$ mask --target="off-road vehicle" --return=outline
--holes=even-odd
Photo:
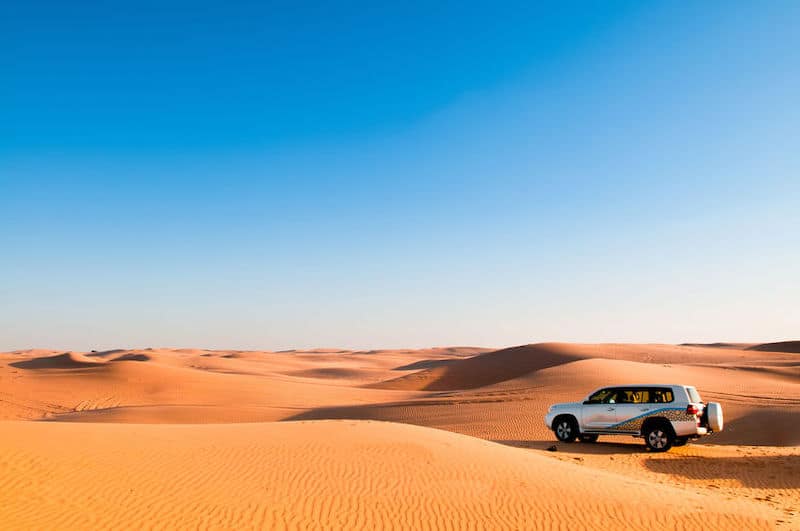
[[[661,452],[669,450],[673,446],[683,446],[691,439],[723,430],[723,417],[721,404],[713,402],[704,403],[695,387],[675,384],[645,384],[604,387],[592,392],[581,402],[556,404],[551,406],[545,417],[545,425],[552,430],[560,441],[572,442],[578,439],[584,442],[596,442],[599,435],[630,435],[643,438],[647,447],[652,451]]]

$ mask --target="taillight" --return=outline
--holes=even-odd
[[[697,406],[693,405],[694,404],[689,404],[687,408],[686,413],[691,416],[697,415],[700,411]]]

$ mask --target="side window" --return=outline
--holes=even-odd
[[[616,393],[616,389],[612,388],[606,388],[598,391],[591,395],[586,401],[586,403],[592,404],[615,403]]]
[[[649,389],[639,388],[631,389],[628,393],[630,403],[640,404],[644,403],[648,403],[650,399],[650,393]]]
[[[651,403],[669,403],[674,401],[674,397],[671,389],[667,388],[657,388],[649,390],[650,400]]]
[[[639,404],[648,402],[650,393],[649,389],[635,388],[628,388],[626,389],[620,389],[618,393],[618,398],[617,402],[620,403]]]

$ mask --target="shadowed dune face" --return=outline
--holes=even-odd
[[[301,527],[310,522],[328,522],[332,528],[404,527],[423,528],[447,514],[447,523],[510,529],[583,525],[584,513],[593,515],[591,524],[616,529],[652,527],[797,528],[796,475],[800,413],[800,362],[796,354],[728,345],[593,345],[548,343],[490,351],[469,347],[351,352],[332,349],[280,353],[186,349],[114,350],[88,354],[47,351],[0,353],[0,491],[13,493],[12,504],[0,505],[0,522],[12,528],[58,525],[67,528],[147,522],[154,514],[165,527],[241,527],[242,522],[270,527]],[[541,419],[551,403],[578,400],[599,386],[643,382],[676,382],[696,385],[705,399],[723,403],[727,430],[661,456],[649,455],[640,441],[627,437],[602,437],[598,444],[556,444],[558,452],[546,452],[556,441]],[[606,494],[634,489],[636,500]],[[684,500],[699,500],[715,509],[710,513]],[[25,424],[18,419],[52,421]]]
[[[111,361],[139,361],[144,362],[149,361],[153,358],[147,354],[137,353],[128,353],[130,354],[125,354],[115,358]]]
[[[110,349],[112,350],[100,351],[93,351],[86,356],[95,357],[110,357],[116,354],[126,353],[126,349]]]
[[[684,343],[680,346],[700,347],[721,348],[735,349],[739,350],[747,348],[754,345],[751,343],[741,343],[719,342],[712,343]]]
[[[25,369],[78,369],[96,367],[103,364],[103,360],[94,359],[79,353],[68,352],[66,353],[29,359],[22,361],[11,363],[10,366]]]
[[[341,380],[356,379],[363,377],[365,371],[361,370],[337,367],[322,367],[324,368],[302,370],[294,371],[286,373],[287,375],[308,378]]]
[[[785,341],[783,342],[766,343],[749,347],[748,350],[793,353],[800,353],[800,341]]]
[[[398,371],[416,371],[424,369],[440,368],[458,362],[458,360],[450,359],[431,359],[429,360],[424,360],[397,367],[393,370]]]

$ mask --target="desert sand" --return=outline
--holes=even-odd
[[[271,528],[288,529],[645,529],[800,529],[800,341],[765,344],[660,345],[547,343],[503,349],[460,347],[407,350],[344,351],[335,349],[271,352],[158,349],[75,352],[35,350],[0,353],[0,529],[174,528],[227,529]],[[665,454],[649,454],[639,439],[601,436],[599,443],[558,444],[541,419],[551,402],[579,400],[596,386],[639,382],[676,382],[696,385],[705,399],[722,402],[726,416],[726,430]]]

